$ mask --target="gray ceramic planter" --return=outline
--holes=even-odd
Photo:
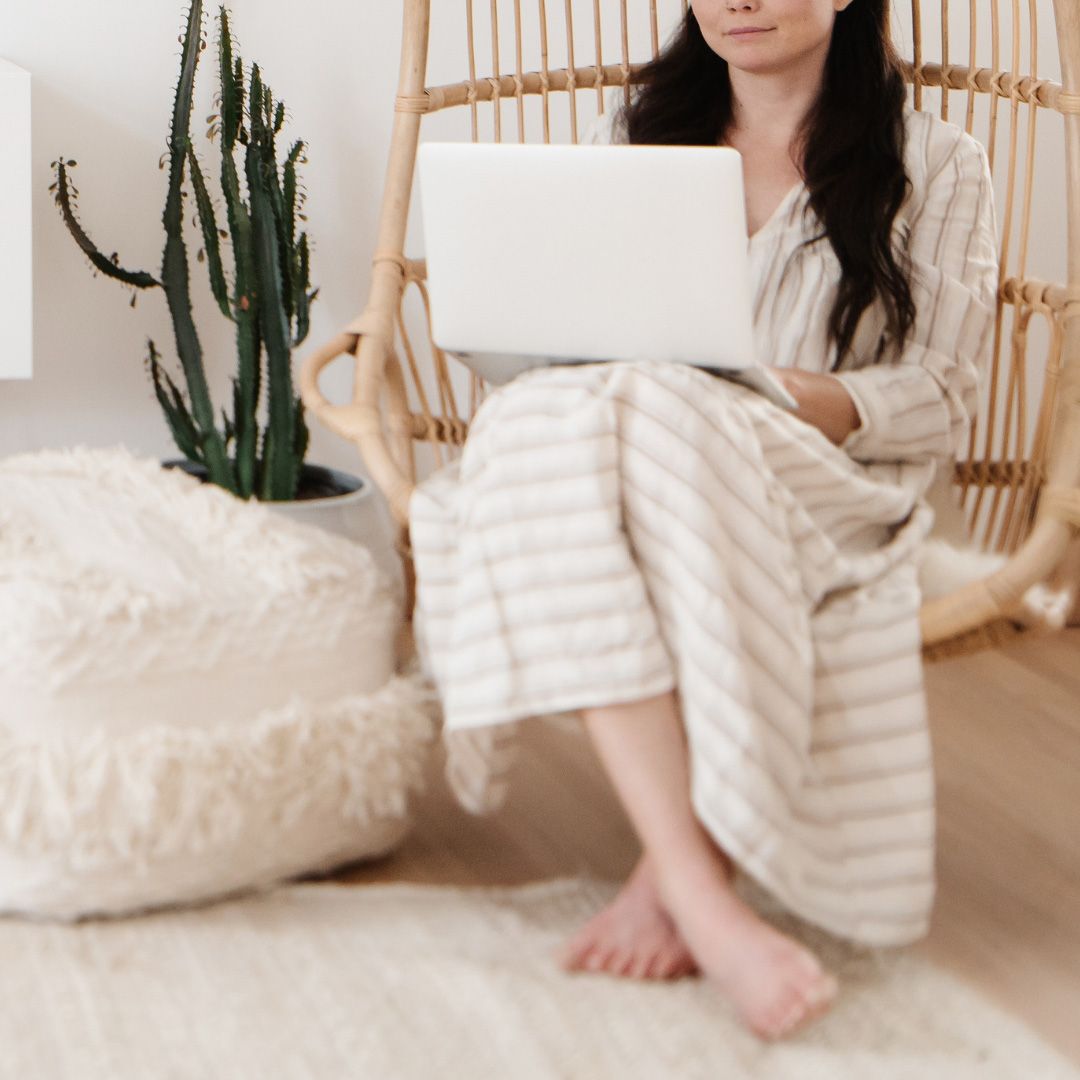
[[[394,584],[399,596],[403,595],[403,580],[400,562],[393,549],[393,530],[385,506],[370,482],[344,471],[318,465],[306,464],[301,468],[300,498],[292,501],[269,501],[263,504],[272,511],[299,522],[314,525],[363,544],[371,551],[380,569]],[[170,459],[162,462],[165,468],[178,468],[203,480],[207,477],[205,467],[183,459]]]

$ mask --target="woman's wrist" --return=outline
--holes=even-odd
[[[799,406],[795,413],[799,418],[817,427],[835,444],[841,445],[850,434],[860,426],[860,418],[853,399],[842,381],[831,374],[820,374],[793,368],[779,368],[773,367],[769,369],[796,400]]]

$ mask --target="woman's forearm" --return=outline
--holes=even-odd
[[[799,403],[799,408],[793,414],[818,428],[834,443],[840,445],[860,424],[860,419],[853,400],[842,382],[831,375],[814,373],[791,368],[781,368],[771,367],[771,371]]]

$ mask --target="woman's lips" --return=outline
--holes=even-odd
[[[739,28],[728,31],[728,36],[741,36],[739,37],[753,36],[771,31],[772,28],[767,28],[748,27],[744,28]]]

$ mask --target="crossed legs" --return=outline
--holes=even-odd
[[[674,977],[700,970],[722,992],[751,1031],[764,1038],[787,1037],[826,1010],[837,992],[837,982],[808,950],[760,918],[731,888],[733,865],[698,822],[690,804],[688,751],[675,692],[670,692],[641,701],[581,710],[590,738],[644,848],[641,860],[620,894],[565,946],[559,958],[565,967],[641,977]]]

